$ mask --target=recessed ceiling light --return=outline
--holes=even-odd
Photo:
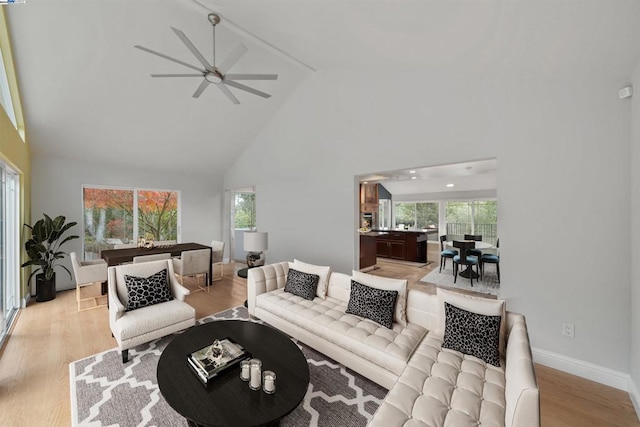
[[[416,176],[412,176],[411,178],[412,180],[416,180],[418,178]]]
[[[448,183],[450,184],[446,184],[446,187],[450,187],[448,188],[454,187],[454,184],[452,183]]]
[[[416,172],[416,170],[410,170],[409,173],[411,174],[415,174]]]
[[[368,184],[368,181],[363,181],[363,184]]]

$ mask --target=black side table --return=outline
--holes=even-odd
[[[248,276],[248,272],[249,268],[241,268],[243,269],[239,269],[237,273],[238,277],[245,278],[246,280]]]

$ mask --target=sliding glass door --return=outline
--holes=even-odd
[[[2,180],[0,187],[0,282],[0,311],[1,321],[0,346],[6,337],[19,307],[19,227],[18,223],[19,213],[18,193],[19,183],[18,175],[5,165],[0,164],[0,175]]]

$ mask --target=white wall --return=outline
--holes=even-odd
[[[616,99],[621,81],[584,80],[576,76],[571,81],[454,75],[429,75],[423,72],[380,73],[369,70],[329,70],[316,73],[300,88],[225,176],[225,189],[255,185],[258,228],[269,232],[268,262],[297,258],[348,273],[354,265],[357,219],[357,190],[355,174],[498,157],[498,189],[502,266],[502,294],[511,310],[526,314],[533,346],[625,373],[630,370],[630,272],[629,265],[630,229],[629,105]],[[575,340],[561,335],[562,322],[575,323]],[[609,244],[614,250],[596,253],[596,245]]]
[[[631,258],[630,262],[631,278],[631,304],[632,308],[631,331],[631,398],[640,417],[640,272],[638,268],[640,264],[640,62],[633,76],[632,83],[636,92],[630,100],[631,108],[631,211]]]
[[[82,237],[82,185],[107,185],[123,187],[153,188],[175,190],[180,190],[181,200],[181,241],[210,244],[212,239],[221,240],[222,177],[208,177],[173,171],[155,171],[116,167],[91,161],[78,161],[38,157],[34,156],[32,160],[32,221],[40,219],[43,213],[53,216],[63,215],[67,217],[67,221],[77,221],[79,226],[74,227],[74,233]],[[74,288],[75,285],[63,269],[57,269],[57,290]],[[62,248],[67,252],[81,252],[81,238],[69,242]],[[64,264],[71,270],[70,261],[66,258]]]

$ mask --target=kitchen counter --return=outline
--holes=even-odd
[[[427,263],[427,250],[426,246],[429,234],[437,234],[438,229],[429,229],[425,231],[421,230],[382,230],[360,231],[360,269],[372,268],[375,264],[375,257],[383,257],[414,262],[420,262]],[[373,245],[375,241],[375,250]]]

